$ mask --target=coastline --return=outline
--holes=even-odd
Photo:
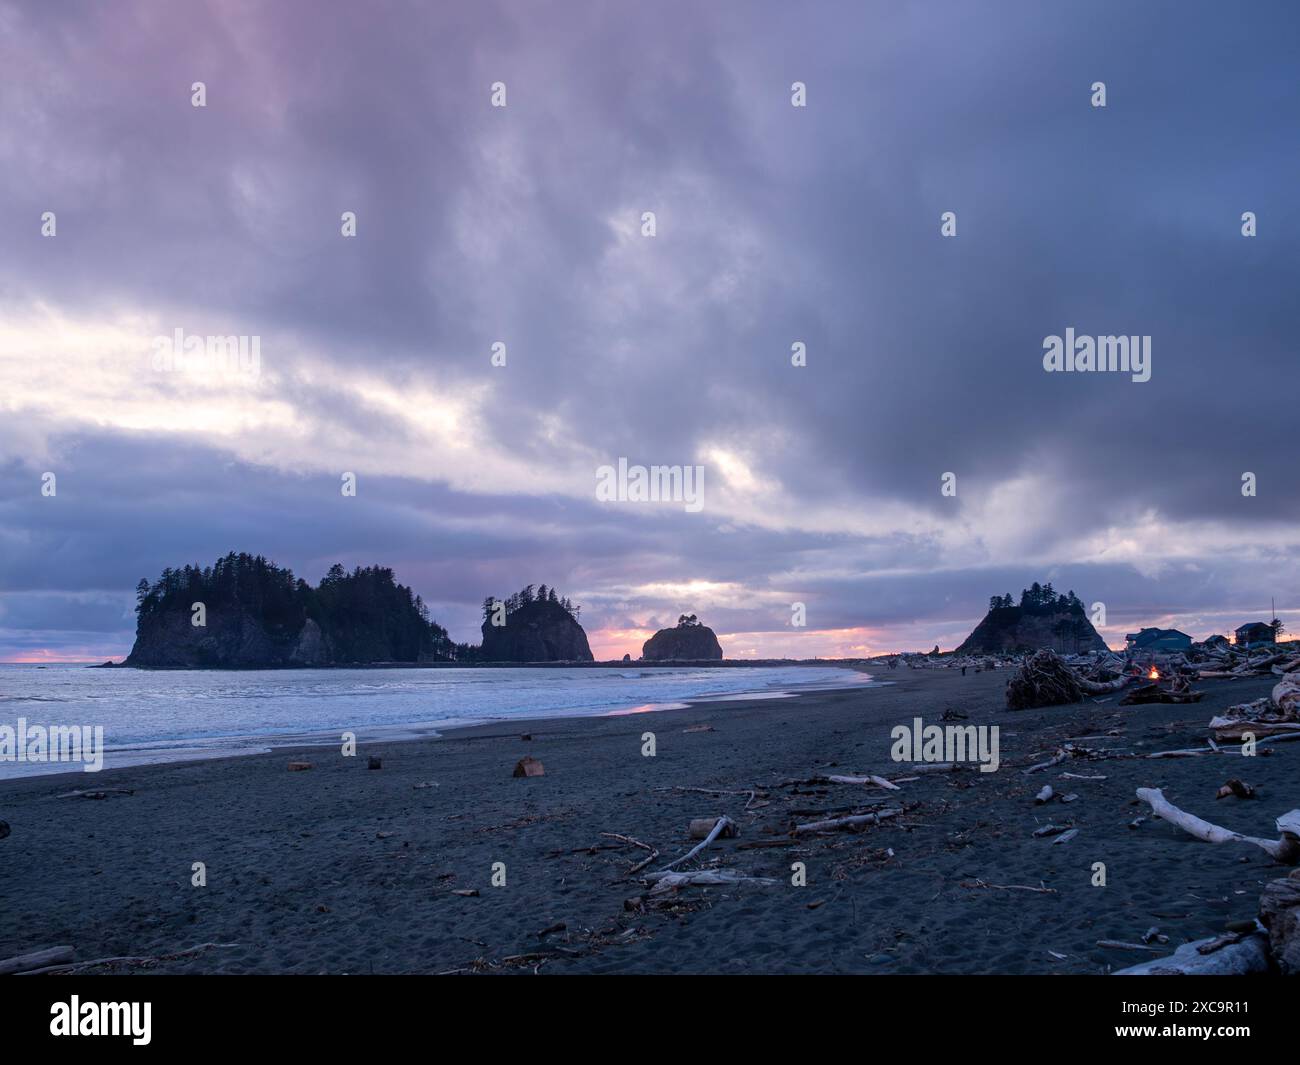
[[[230,672],[395,669],[490,669],[513,668],[521,669],[594,668],[727,668],[803,666],[857,668],[872,665],[867,659],[722,659],[607,660],[591,661],[558,660],[530,662],[502,661],[469,661],[383,662],[239,666],[235,667],[147,666],[108,661],[102,663],[80,662],[58,664],[97,669],[129,669],[153,672]]]
[[[1097,940],[1133,940],[1157,925],[1173,947],[1253,916],[1262,884],[1280,873],[1257,848],[1203,844],[1150,817],[1132,793],[1139,786],[1164,787],[1170,800],[1239,832],[1269,836],[1275,816],[1296,805],[1292,746],[1247,762],[1226,757],[1085,760],[1026,776],[1023,769],[1074,737],[1094,749],[1145,753],[1203,745],[1210,715],[1267,691],[1269,681],[1207,682],[1201,704],[1118,707],[1115,701],[1011,712],[1001,700],[1007,672],[898,671],[889,686],[806,693],[788,699],[703,702],[650,714],[515,720],[446,730],[440,737],[362,744],[353,759],[320,747],[274,749],[266,754],[0,781],[0,817],[11,825],[0,888],[0,957],[59,943],[75,944],[78,958],[169,954],[204,942],[239,944],[155,964],[152,972],[632,972],[1099,973],[1152,957],[1097,947]],[[1001,726],[999,772],[922,773],[890,794],[852,786],[779,784],[824,773],[914,775],[890,759],[890,729],[918,717],[937,723],[946,709],[966,715],[961,724]],[[727,814],[742,831],[708,850],[724,867],[780,880],[778,885],[686,888],[672,908],[624,909],[648,888],[623,875],[648,853],[602,833],[618,833],[660,850],[654,869],[689,851],[688,821]],[[788,826],[881,798],[903,813],[862,832],[792,838]],[[1235,774],[1257,786],[1258,799],[1214,801],[1215,788]],[[1080,834],[1062,846],[1032,835],[1037,826],[1068,817]],[[1070,805],[1034,806],[1034,794],[1045,784],[1080,797]],[[96,801],[56,795],[91,786],[132,790]],[[545,776],[514,779],[512,768],[526,754],[543,761]],[[805,862],[808,886],[790,887],[790,865]],[[1100,860],[1108,867],[1107,887],[1091,886],[1091,868]],[[1053,893],[1000,890],[971,884],[1043,886]],[[206,863],[207,887],[190,886],[195,861]],[[495,862],[505,862],[507,885],[491,886]],[[641,755],[646,731],[656,734],[656,757]],[[287,772],[294,759],[314,763],[307,772]]]
[[[592,690],[563,685],[545,690],[562,693],[564,701],[517,716],[498,712],[498,699],[465,713],[454,692],[433,687],[413,694],[432,705],[404,721],[404,708],[394,700],[386,714],[395,720],[373,720],[364,715],[347,715],[332,726],[308,723],[294,717],[251,731],[214,732],[211,721],[223,721],[227,706],[209,707],[205,720],[174,724],[181,732],[118,740],[103,748],[103,766],[85,779],[92,780],[105,769],[248,756],[277,750],[337,746],[345,732],[361,744],[374,744],[437,737],[449,730],[476,726],[580,717],[618,716],[680,708],[703,702],[791,698],[802,693],[846,687],[874,687],[885,684],[859,663],[824,667],[821,674],[795,680],[786,675],[755,677],[754,686],[732,689],[703,679],[704,667],[678,663],[676,680],[685,686],[681,691],[642,689],[639,682],[620,692],[601,690],[599,702],[591,702]],[[79,761],[17,764],[0,760],[0,781],[84,772]],[[58,702],[69,697],[61,691],[59,698],[0,695],[0,709],[16,704]],[[236,673],[242,678],[263,674],[284,677],[284,669],[224,671],[168,671],[187,674]],[[503,700],[524,698],[520,687],[503,687],[500,693]],[[356,693],[330,683],[330,693],[345,701]],[[254,696],[275,705],[280,702],[276,688]],[[628,669],[635,669],[635,678],[648,678],[654,674],[625,665],[618,671],[626,677]],[[178,683],[169,697],[180,701],[189,689]],[[463,711],[447,717],[447,709],[457,704]],[[311,706],[311,716],[319,717],[318,706]],[[116,735],[121,735],[123,722],[119,719]],[[299,690],[290,688],[286,694],[301,695]],[[44,725],[42,720],[30,720],[32,726]]]

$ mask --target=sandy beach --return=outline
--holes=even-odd
[[[1174,947],[1254,916],[1262,884],[1281,873],[1257,847],[1203,844],[1150,817],[1134,789],[1154,785],[1182,808],[1244,833],[1273,837],[1273,818],[1297,805],[1296,744],[1281,744],[1266,757],[1076,758],[1033,775],[1023,772],[1071,738],[1081,748],[1138,755],[1205,745],[1207,720],[1229,705],[1268,694],[1273,679],[1200,682],[1207,695],[1199,704],[1119,707],[1116,699],[1017,713],[1003,707],[1007,672],[881,671],[892,686],[765,700],[708,703],[656,713],[478,727],[430,739],[364,746],[350,759],[332,747],[0,783],[0,816],[12,829],[0,846],[0,957],[58,944],[75,945],[78,959],[173,954],[201,944],[227,944],[129,971],[250,973],[627,972],[656,973],[1105,973],[1155,956],[1096,946],[1099,940],[1135,941],[1156,925]],[[964,714],[963,725],[999,725],[1001,769],[923,773],[894,792],[853,785],[784,785],[780,782],[830,773],[911,777],[910,765],[890,762],[890,728],[918,717],[937,724],[946,710]],[[738,823],[739,837],[718,841],[686,869],[714,863],[780,883],[683,889],[667,904],[628,905],[650,889],[625,873],[650,853],[607,834],[622,834],[660,851],[653,870],[690,850],[689,821],[726,814]],[[902,813],[865,830],[794,838],[791,825],[852,812],[875,803]],[[1257,798],[1215,800],[1216,789],[1231,776],[1255,785]],[[545,764],[545,776],[514,779],[514,764],[528,754]],[[1079,830],[1064,844],[1032,833],[1049,822]],[[98,800],[56,797],[86,787],[131,790]],[[1036,806],[1033,797],[1046,784],[1076,800]],[[807,886],[790,886],[794,862],[806,863]],[[206,863],[206,887],[191,886],[194,862]],[[1107,886],[1092,886],[1095,862],[1106,863]],[[655,733],[657,754],[641,754],[646,731]],[[493,863],[504,863],[505,886],[492,886]],[[289,772],[295,759],[312,762],[310,771]]]

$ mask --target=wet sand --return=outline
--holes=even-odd
[[[1023,773],[1073,736],[1080,747],[1137,753],[1205,746],[1207,720],[1226,706],[1268,693],[1272,679],[1200,683],[1207,697],[1194,705],[1118,707],[1118,700],[1019,712],[1004,709],[1005,672],[881,671],[890,687],[813,693],[791,699],[723,702],[647,714],[482,726],[428,739],[364,745],[354,758],[320,747],[237,758],[0,782],[0,817],[12,827],[0,850],[0,958],[58,944],[76,945],[78,959],[167,954],[205,943],[234,944],[128,971],[245,973],[626,972],[1104,973],[1154,956],[1096,946],[1097,940],[1137,940],[1153,925],[1170,938],[1168,949],[1254,915],[1262,884],[1283,873],[1254,846],[1204,844],[1149,816],[1133,791],[1156,785],[1183,808],[1244,833],[1273,837],[1275,816],[1300,804],[1300,744],[1280,744],[1267,756],[1073,759],[1043,772]],[[966,715],[957,725],[1000,725],[1001,769],[926,773],[895,792],[849,785],[778,786],[782,781],[830,773],[911,777],[910,766],[890,761],[890,729],[918,717],[937,725],[946,709]],[[689,851],[688,822],[725,813],[740,825],[740,836],[716,843],[696,862],[778,879],[780,884],[682,889],[668,905],[624,905],[649,889],[625,873],[650,853],[602,833],[620,833],[660,850],[652,870]],[[849,812],[881,799],[902,814],[859,832],[792,838],[790,825]],[[1214,799],[1218,785],[1235,775],[1257,786],[1256,800]],[[1079,830],[1059,846],[1032,833],[1048,821]],[[74,788],[134,789],[100,800],[55,798]],[[526,754],[543,761],[544,777],[512,778],[514,764]],[[1046,784],[1078,800],[1036,807],[1033,796]],[[193,862],[206,863],[207,887],[191,886]],[[807,866],[807,887],[790,886],[794,862]],[[655,732],[657,756],[642,755],[645,731]],[[492,886],[493,863],[505,863],[505,886]],[[1092,886],[1097,861],[1106,865],[1107,886]],[[976,884],[1051,888],[1051,893],[981,887]],[[286,770],[298,758],[314,764],[307,772]]]

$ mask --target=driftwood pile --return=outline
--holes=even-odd
[[[1078,702],[1082,698],[1083,692],[1079,682],[1081,678],[1052,651],[1043,648],[1030,656],[1008,682],[1006,692],[1007,707],[1012,710],[1030,709]]]
[[[1040,708],[1077,702],[1086,694],[1092,695],[1118,692],[1130,680],[1126,675],[1103,681],[1091,680],[1075,670],[1063,659],[1050,649],[1040,649],[1030,656],[1008,682],[1006,692],[1007,707],[1012,710]]]
[[[1273,688],[1270,696],[1230,707],[1223,715],[1212,718],[1209,727],[1214,739],[1240,741],[1247,734],[1259,737],[1300,732],[1300,671],[1283,671],[1281,680]]]
[[[1281,676],[1300,668],[1300,650],[1268,650],[1252,656],[1250,652],[1241,652],[1226,649],[1198,656],[1196,667],[1202,679],[1235,679],[1264,675],[1270,673]],[[1294,648],[1296,644],[1288,644],[1288,648]]]

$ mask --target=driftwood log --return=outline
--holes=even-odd
[[[1275,819],[1280,836],[1277,841],[1247,836],[1213,824],[1178,808],[1164,798],[1161,789],[1139,788],[1136,793],[1137,797],[1151,806],[1154,815],[1173,824],[1195,838],[1211,843],[1244,842],[1258,846],[1277,861],[1286,864],[1296,864],[1300,859],[1300,809],[1290,811]]]
[[[755,877],[727,870],[705,870],[689,873],[661,871],[644,875],[643,879],[653,883],[652,893],[688,886],[728,886],[747,883],[762,886],[772,886],[780,883],[776,879],[764,877]]]
[[[873,813],[868,813],[812,822],[801,825],[796,825],[793,830],[795,835],[810,833],[862,827],[873,824],[877,824],[882,820],[896,816],[902,811],[898,809],[889,809]]]
[[[717,819],[712,829],[700,843],[685,854],[664,866],[660,872],[667,872],[675,866],[679,865],[693,857],[725,833],[732,835],[738,834],[737,825],[728,817],[722,816]]]
[[[1181,945],[1172,955],[1155,959],[1117,971],[1111,975],[1137,976],[1142,975],[1239,975],[1268,973],[1270,971],[1268,941],[1262,934],[1254,934],[1209,953],[1202,953],[1201,948],[1211,945],[1217,936]]]
[[[0,961],[0,975],[19,974],[55,965],[70,963],[75,955],[74,947],[69,946],[57,946],[5,959]]]
[[[897,785],[887,779],[877,775],[856,776],[832,775],[825,778],[829,782],[838,784],[859,785],[873,785],[888,790],[902,790]]]
[[[1156,703],[1175,704],[1198,702],[1203,698],[1205,692],[1195,691],[1174,691],[1161,688],[1158,683],[1150,683],[1138,687],[1128,692],[1119,705],[1130,705]]]

